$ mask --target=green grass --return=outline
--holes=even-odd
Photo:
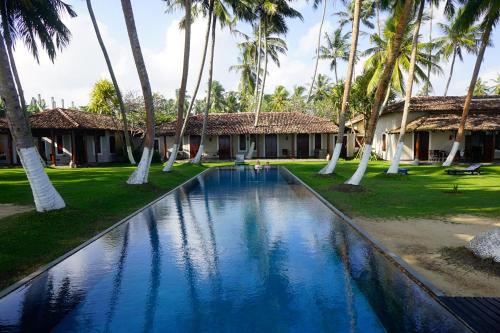
[[[45,213],[29,212],[8,217],[0,220],[0,289],[5,287],[74,248],[133,212],[185,181],[206,169],[206,167],[187,164],[177,164],[171,173],[166,174],[161,171],[161,165],[152,165],[150,176],[150,183],[146,185],[130,186],[125,183],[134,168],[129,166],[120,166],[73,169],[47,169],[49,176],[67,204],[66,209]],[[33,198],[23,169],[0,169],[0,203],[7,203],[33,205]]]
[[[381,218],[440,217],[447,215],[468,214],[496,218],[500,218],[500,166],[483,166],[481,175],[469,175],[457,176],[447,175],[444,168],[440,166],[408,166],[410,175],[406,176],[394,175],[386,175],[382,172],[390,165],[386,162],[371,162],[361,185],[368,191],[359,193],[350,193],[340,192],[332,189],[332,185],[343,183],[354,173],[358,161],[342,161],[337,167],[335,175],[321,176],[316,173],[325,165],[319,162],[297,163],[283,163],[286,167],[339,209],[351,216],[357,216]],[[458,193],[452,189],[458,184]]]
[[[47,169],[49,176],[65,200],[68,207],[63,210],[45,213],[29,212],[8,217],[0,220],[0,288],[5,287],[79,245],[121,219],[205,169],[207,166],[195,166],[188,164],[177,164],[170,174],[162,173],[160,165],[153,165],[150,175],[150,185],[130,186],[124,183],[133,170],[131,166],[120,166],[74,169]],[[317,173],[325,162],[291,162],[280,162],[337,207],[349,215],[382,218],[415,217],[439,217],[452,214],[469,214],[500,218],[500,166],[483,167],[484,174],[477,176],[450,176],[444,173],[444,168],[436,166],[410,166],[410,176],[386,176],[381,172],[389,166],[387,162],[371,162],[362,184],[368,191],[360,193],[346,193],[332,190],[331,186],[344,182],[355,170],[358,161],[341,162],[333,176],[319,176]],[[7,203],[32,205],[33,198],[23,169],[0,169],[0,203]],[[208,166],[233,165],[230,163],[213,163]],[[458,193],[453,192],[454,185],[458,185]]]

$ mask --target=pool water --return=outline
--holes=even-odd
[[[181,187],[79,251],[0,300],[0,331],[109,332],[353,332],[460,332],[464,330],[460,323],[366,241],[285,170],[277,168],[257,172],[249,167],[213,169]]]

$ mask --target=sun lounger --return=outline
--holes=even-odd
[[[407,168],[398,168],[398,174],[408,175],[408,173],[409,169]],[[388,171],[388,169],[384,170],[384,173],[387,173]]]
[[[243,154],[237,154],[236,157],[235,161],[235,165],[240,165],[245,163],[245,155]]]
[[[466,168],[462,168],[448,169],[446,171],[449,175],[468,174],[480,174],[480,172],[481,164],[473,164]]]

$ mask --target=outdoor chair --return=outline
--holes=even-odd
[[[473,175],[474,174],[480,174],[480,169],[482,165],[480,164],[473,164],[466,168],[461,168],[447,169],[446,172],[450,175],[469,174]]]

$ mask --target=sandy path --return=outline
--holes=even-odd
[[[474,268],[471,264],[477,260],[468,253],[463,247],[474,235],[500,226],[500,221],[481,217],[458,215],[441,220],[433,219],[418,219],[386,220],[363,218],[356,218],[355,221],[392,251],[401,257],[447,295],[456,296],[493,296],[500,297],[500,267],[490,266],[495,268],[486,270]],[[447,247],[451,251],[442,251]],[[450,257],[447,253],[456,253]]]
[[[33,210],[34,208],[30,206],[25,206],[10,204],[0,204],[0,219],[12,215],[27,212]]]

